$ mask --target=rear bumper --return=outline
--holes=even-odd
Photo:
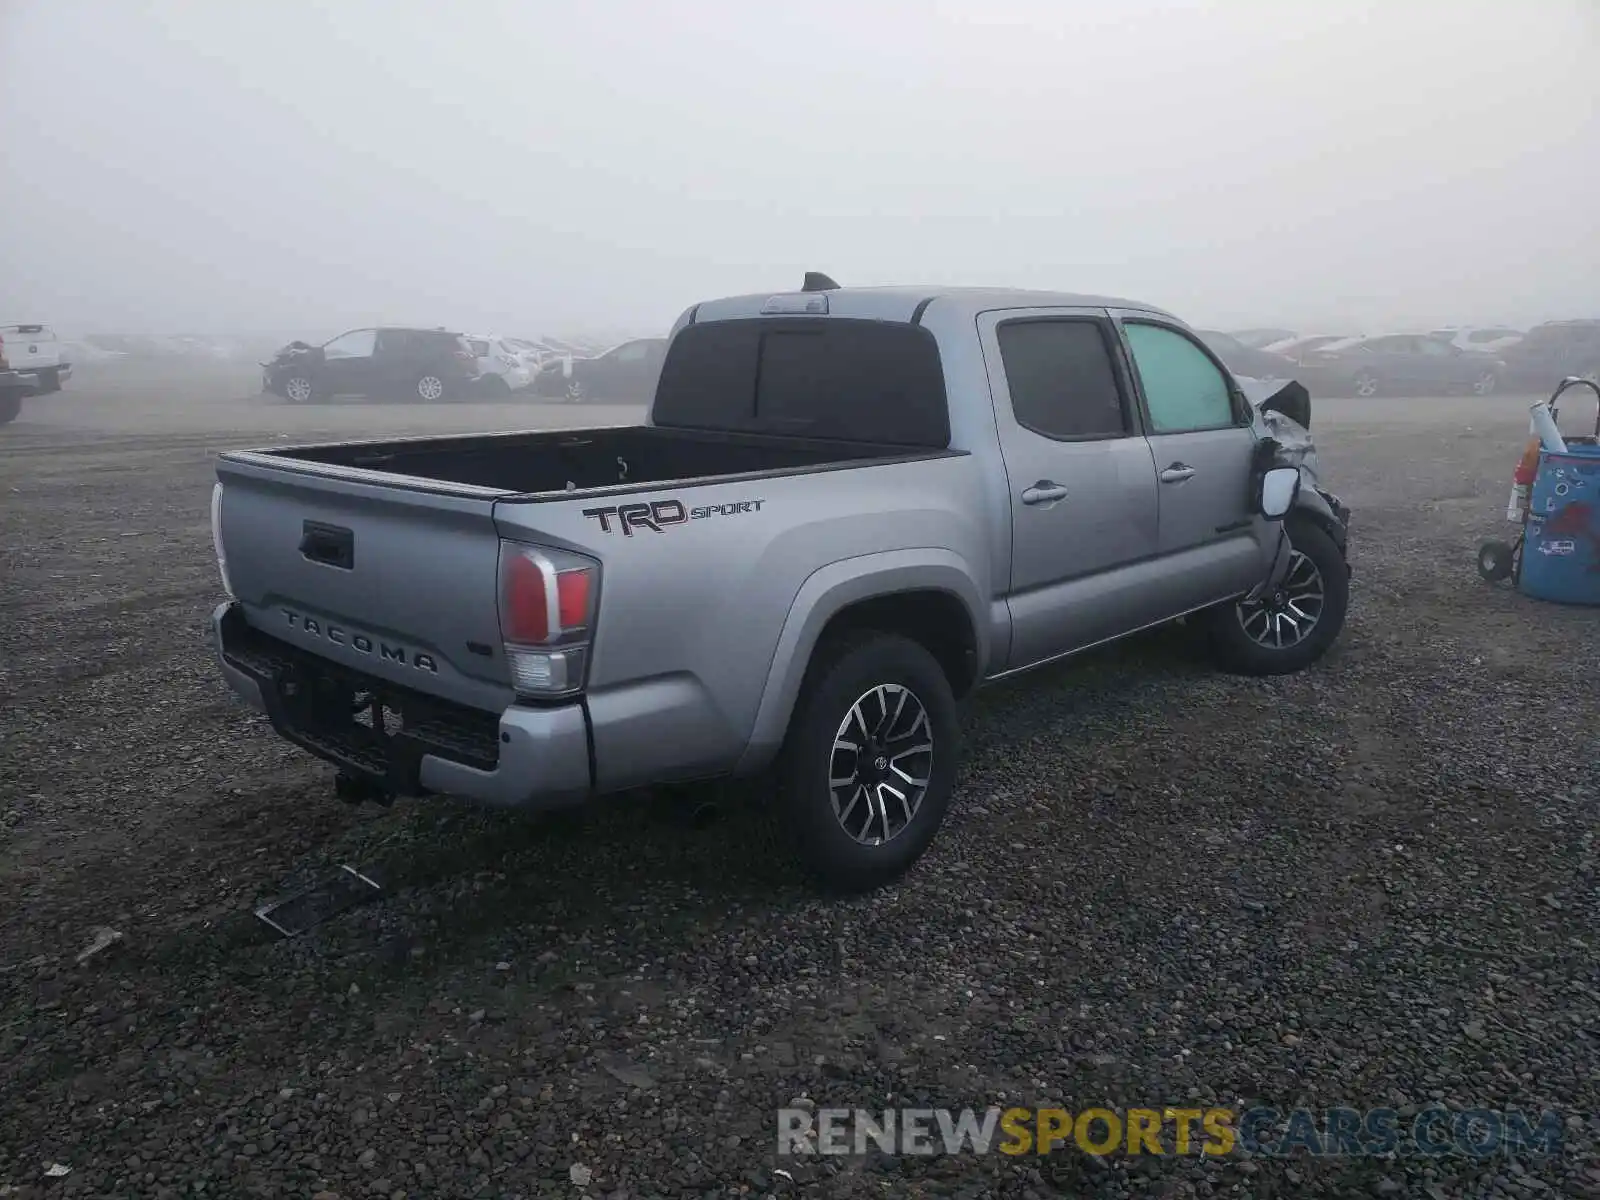
[[[41,382],[37,373],[32,371],[0,370],[0,389],[12,390],[17,389],[37,390]]]
[[[213,635],[222,675],[235,694],[268,717],[279,735],[351,775],[398,795],[450,794],[498,807],[559,808],[584,800],[592,790],[588,722],[581,704],[534,708],[514,705],[498,715],[442,701],[338,665],[249,627],[237,605],[226,601],[213,612]],[[355,703],[366,696],[382,707],[359,715]],[[396,730],[381,731],[397,713]]]

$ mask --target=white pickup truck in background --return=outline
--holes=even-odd
[[[64,360],[62,346],[54,331],[45,325],[24,323],[0,326],[0,424],[8,423],[19,415],[23,396],[34,394],[46,394],[58,391],[71,374],[71,363]]]

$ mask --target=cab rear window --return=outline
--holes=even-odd
[[[735,431],[940,448],[949,446],[950,432],[944,377],[936,340],[927,330],[906,323],[840,318],[765,318],[710,322],[686,327],[671,341],[660,376],[651,418],[657,426]]]

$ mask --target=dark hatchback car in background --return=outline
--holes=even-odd
[[[467,393],[477,381],[480,373],[476,357],[462,334],[442,329],[381,327],[351,330],[319,346],[294,341],[280,350],[271,362],[264,364],[263,389],[295,403],[316,402],[344,394],[380,399],[434,402]]]
[[[1197,330],[1201,339],[1234,375],[1268,381],[1292,378],[1296,364],[1286,356],[1262,349],[1250,347],[1232,335],[1219,331]]]
[[[1507,381],[1511,386],[1537,393],[1552,392],[1562,379],[1569,376],[1587,377],[1600,383],[1600,319],[1550,321],[1532,328],[1521,341],[1500,353],[1506,364]]]
[[[1483,396],[1498,390],[1507,369],[1498,357],[1464,350],[1444,340],[1425,334],[1393,334],[1343,339],[1327,343],[1302,355],[1293,377],[1314,393],[1369,396],[1384,395],[1436,395],[1467,391]]]
[[[644,338],[625,342],[594,358],[565,356],[546,362],[532,384],[533,393],[542,396],[561,397],[576,402],[591,399],[646,403],[653,394],[665,357],[667,338]]]

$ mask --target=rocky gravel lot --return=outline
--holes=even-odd
[[[1170,633],[1021,680],[980,698],[951,825],[903,886],[849,903],[814,900],[790,871],[759,813],[741,810],[696,831],[659,797],[631,797],[543,823],[435,802],[353,811],[331,797],[331,771],[281,742],[226,694],[209,657],[204,619],[219,595],[206,517],[215,451],[279,438],[628,419],[630,411],[494,406],[285,410],[244,394],[241,378],[81,381],[0,433],[0,1196],[425,1197],[877,1196],[1600,1196],[1599,772],[1600,612],[1543,606],[1475,578],[1476,542],[1498,534],[1527,400],[1329,401],[1317,413],[1325,476],[1355,506],[1353,606],[1346,639],[1317,670],[1276,682],[1217,677]],[[775,1109],[796,1100],[821,1106],[1226,1106],[1558,1109],[1564,1149],[1556,1158],[1086,1157],[778,1158]],[[254,919],[251,907],[348,861],[382,882],[386,898],[284,942]],[[123,936],[81,964],[75,960],[103,926]]]

